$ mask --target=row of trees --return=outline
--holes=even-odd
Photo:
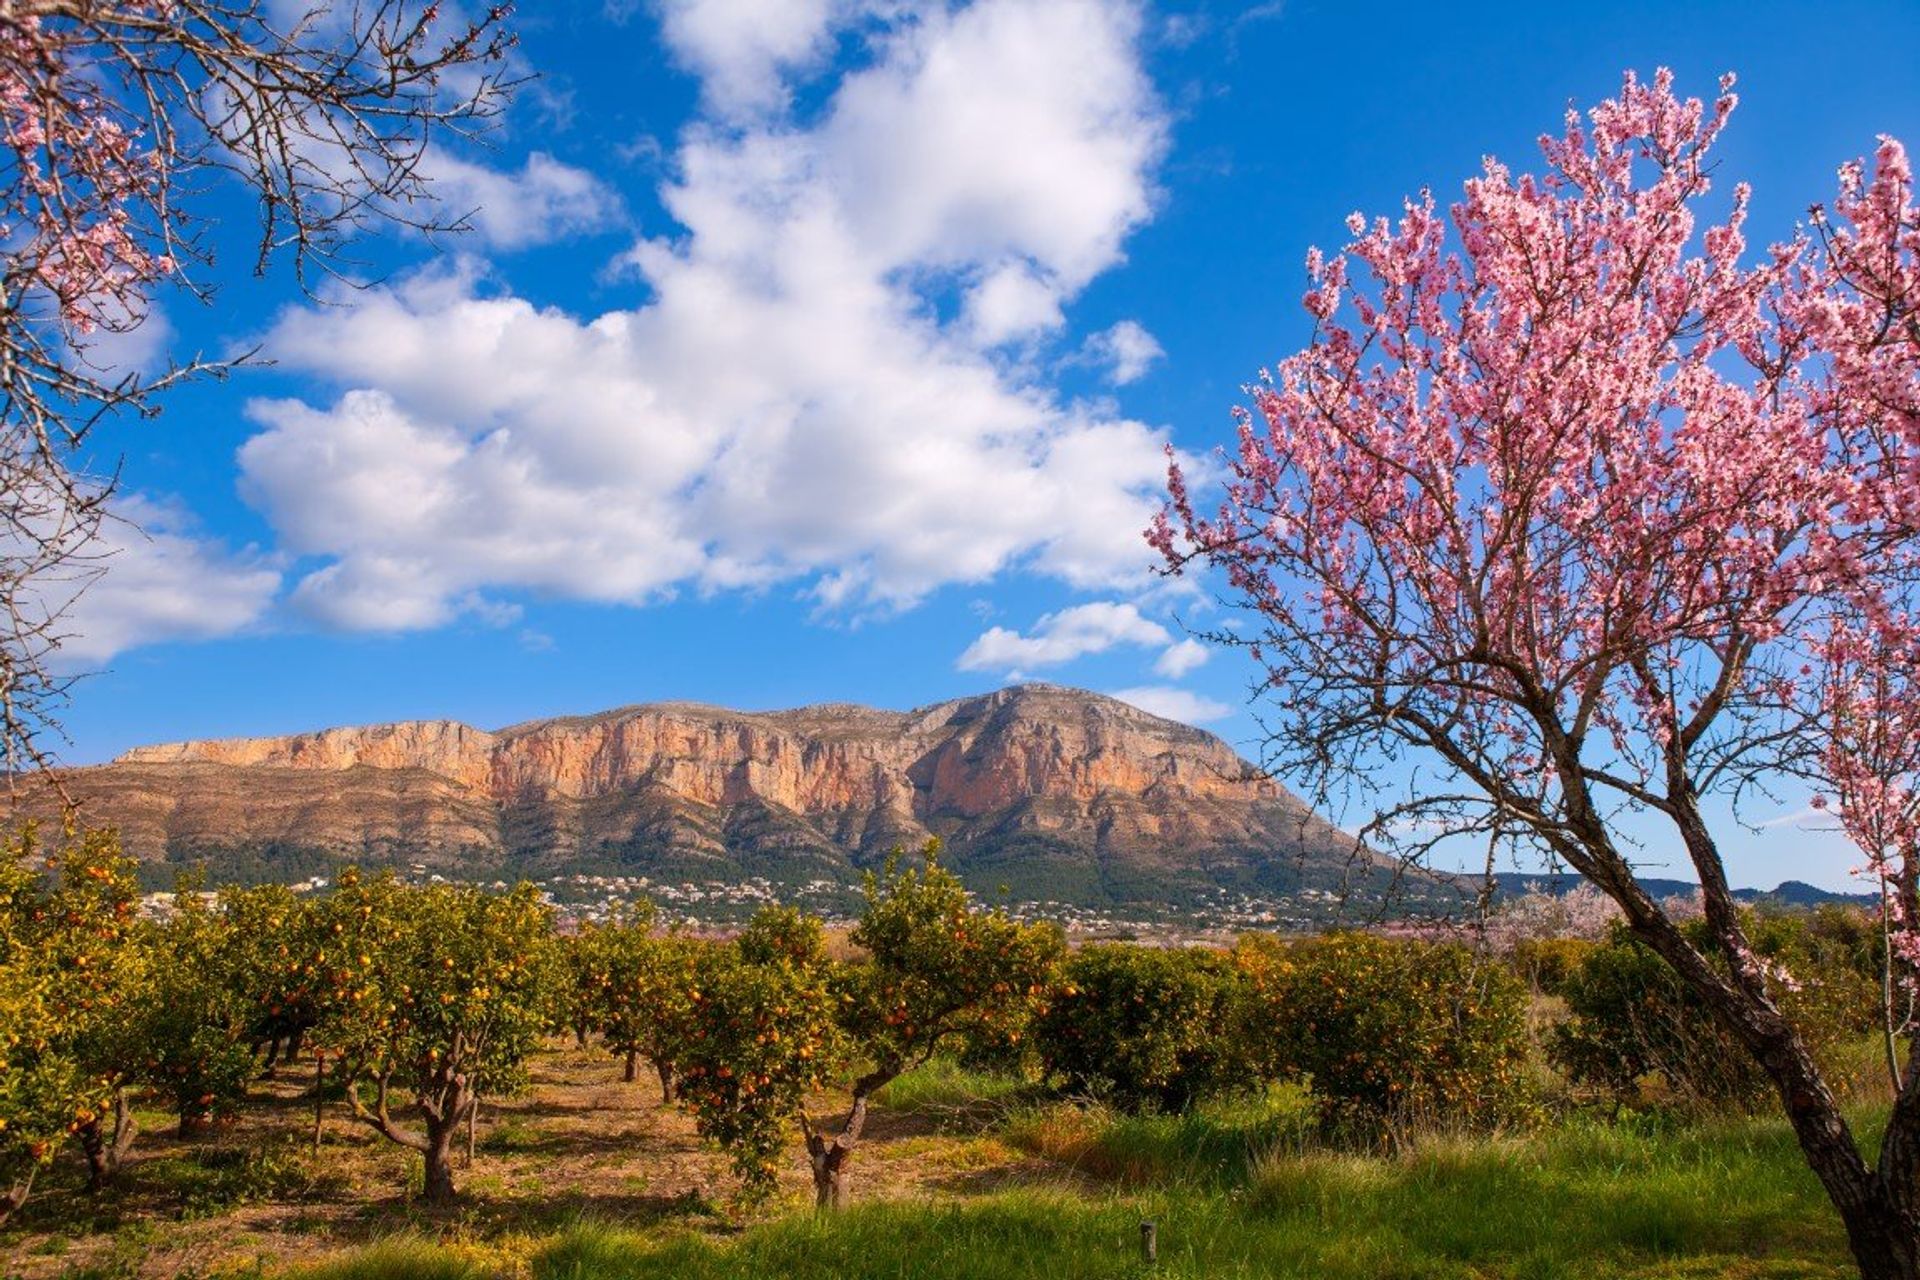
[[[152,1096],[172,1107],[183,1132],[193,1132],[233,1109],[266,1060],[310,1046],[354,1120],[423,1155],[428,1198],[450,1198],[453,1139],[483,1094],[510,1092],[551,1019],[552,914],[529,887],[502,896],[454,886],[408,887],[389,876],[346,874],[328,897],[305,901],[279,885],[206,896],[185,885],[165,920],[142,918],[133,867],[111,833],[94,831],[43,853],[31,829],[7,848],[0,870],[0,1220],[24,1203],[38,1174],[69,1141],[83,1154],[93,1189],[112,1179],[138,1136],[134,1098]],[[418,1115],[415,1128],[394,1118],[398,1106]]]
[[[1467,945],[1349,933],[1292,941],[1251,934],[1229,951],[1104,944],[1068,951],[1057,927],[1019,923],[976,905],[930,847],[870,878],[848,956],[831,955],[821,921],[789,908],[769,908],[724,943],[664,929],[644,902],[566,935],[530,886],[502,894],[348,871],[325,897],[300,897],[281,886],[177,895],[166,919],[141,918],[131,865],[107,833],[87,834],[43,855],[28,832],[0,865],[0,1178],[10,1213],[61,1148],[77,1148],[96,1188],[111,1179],[136,1138],[135,1097],[164,1099],[190,1131],[233,1109],[262,1068],[310,1052],[323,1090],[353,1121],[422,1156],[427,1200],[452,1199],[454,1144],[484,1097],[513,1093],[547,1035],[597,1036],[633,1080],[649,1061],[665,1102],[683,1105],[703,1136],[727,1152],[749,1198],[769,1192],[791,1141],[803,1140],[820,1206],[844,1205],[871,1103],[899,1075],[946,1051],[1128,1107],[1172,1107],[1289,1078],[1308,1081],[1331,1131],[1394,1143],[1427,1123],[1487,1130],[1535,1115],[1527,978],[1546,972],[1524,946],[1503,957]],[[1700,1096],[1746,1096],[1701,1080],[1727,1057],[1712,1020],[1651,954],[1619,929],[1608,943],[1557,953],[1551,981],[1575,1012],[1552,1048],[1573,1079],[1622,1093],[1653,1070]],[[1775,920],[1768,951],[1806,1009],[1824,1009],[1834,1038],[1866,1030],[1878,935],[1852,916],[1846,929]],[[836,1093],[841,1104],[823,1119],[811,1108]]]

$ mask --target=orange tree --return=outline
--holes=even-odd
[[[121,852],[116,832],[102,829],[83,832],[45,859],[53,884],[41,909],[43,928],[35,942],[58,1020],[55,1041],[77,1070],[83,1086],[73,1100],[72,1131],[86,1159],[90,1189],[98,1189],[115,1175],[138,1133],[130,1096],[143,1077],[149,1016],[154,1008],[154,957],[150,934],[138,917],[138,891],[134,863]]]
[[[319,912],[317,1044],[331,1054],[353,1118],[424,1158],[424,1197],[438,1204],[455,1196],[451,1156],[454,1136],[472,1114],[481,1095],[510,1092],[524,1082],[525,1061],[536,1046],[549,1007],[551,912],[531,886],[523,884],[505,895],[439,883],[422,889],[402,885],[389,874],[367,877],[350,868]],[[421,1118],[420,1130],[407,1129],[392,1115],[395,1103],[412,1104]]]
[[[244,1037],[249,1047],[267,1046],[265,1069],[270,1073],[284,1051],[289,1059],[296,1057],[316,1018],[314,976],[316,904],[283,885],[267,884],[244,889],[229,889],[221,894],[221,911],[229,926],[230,965],[227,972],[232,991],[245,1005]]]
[[[1245,1064],[1237,971],[1220,952],[1202,949],[1164,949],[1108,943],[1079,949],[1064,966],[1050,1006],[1035,1028],[1046,1073],[1064,1080],[1067,1086],[1134,1108],[1145,1103],[1178,1110],[1205,1095],[1249,1084],[1255,1073]]]
[[[555,933],[549,944],[554,972],[554,981],[549,1003],[548,1029],[552,1034],[572,1034],[578,1047],[586,1047],[589,1035],[595,1028],[595,1006],[605,977],[600,936],[603,926],[585,921],[574,933]]]
[[[727,1152],[748,1200],[761,1199],[772,1190],[788,1125],[803,1112],[806,1094],[824,1085],[844,1055],[845,1041],[835,1016],[838,998],[829,981],[832,971],[819,921],[790,908],[767,908],[758,913],[738,939],[698,952],[688,997],[695,1009],[685,1043],[679,1079],[679,1101],[692,1113],[701,1136]]]
[[[1510,967],[1459,945],[1392,940],[1358,932],[1341,932],[1290,944],[1260,935],[1241,939],[1235,957],[1247,977],[1255,1022],[1273,1029],[1274,1066],[1309,1078],[1327,1125],[1361,1138],[1402,1143],[1421,1125],[1486,1128],[1529,1119],[1533,1104],[1527,1071],[1527,988]]]
[[[37,1174],[51,1161],[75,1125],[83,1089],[80,1073],[64,1039],[68,1028],[42,948],[50,924],[49,901],[38,872],[31,864],[34,840],[30,831],[8,842],[0,859],[0,1226],[25,1203]]]
[[[650,902],[632,904],[583,937],[590,956],[584,967],[594,981],[588,1004],[590,1021],[599,1029],[610,1051],[625,1058],[624,1079],[635,1080],[637,1059],[644,1056],[655,1067],[664,1103],[673,1102],[676,1072],[692,1024],[696,970],[705,944],[681,934],[655,932],[656,911]]]
[[[939,844],[927,844],[922,868],[907,865],[896,852],[879,875],[866,878],[866,906],[851,938],[866,956],[839,971],[840,1019],[861,1069],[852,1082],[849,1108],[836,1124],[817,1130],[801,1115],[819,1207],[843,1207],[850,1191],[849,1161],[861,1135],[872,1095],[900,1074],[929,1060],[941,1047],[968,1039],[1017,1038],[1042,1003],[1065,942],[1055,926],[1023,924],[975,905],[958,879],[938,863]]]
[[[148,998],[136,1021],[141,1080],[167,1097],[178,1117],[180,1135],[188,1135],[230,1110],[243,1097],[253,1067],[248,1024],[252,1008],[242,989],[241,963],[246,949],[236,921],[199,890],[199,877],[181,878],[169,917],[151,930]]]

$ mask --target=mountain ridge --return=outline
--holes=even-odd
[[[892,848],[942,838],[951,864],[974,885],[1064,901],[1170,901],[1221,888],[1280,893],[1331,883],[1367,859],[1353,841],[1213,735],[1104,696],[1054,685],[1025,685],[899,711],[834,702],[773,711],[743,711],[686,701],[635,704],[582,715],[543,717],[489,731],[446,718],[329,728],[288,735],[163,743],[131,749],[107,764],[62,773],[86,820],[117,825],[130,852],[153,864],[205,861],[217,875],[236,866],[308,868],[347,861],[402,862],[466,876],[590,869],[647,874],[850,882]]]

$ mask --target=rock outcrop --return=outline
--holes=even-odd
[[[1158,897],[1212,883],[1287,889],[1316,867],[1345,866],[1352,842],[1211,735],[1095,694],[1028,684],[901,713],[839,704],[760,714],[675,702],[534,722],[491,732],[448,721],[412,722],[271,738],[204,741],[136,748],[112,763],[64,775],[86,821],[118,825],[129,850],[143,859],[246,864],[254,874],[355,860],[412,862],[470,875],[630,870],[645,875],[848,879],[893,848],[940,836],[963,875],[1026,895],[1088,901]]]

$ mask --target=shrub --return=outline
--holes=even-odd
[[[1205,1096],[1251,1086],[1255,1079],[1241,1033],[1241,976],[1223,953],[1200,949],[1159,949],[1126,944],[1099,944],[1077,951],[1064,967],[1049,1008],[1035,1025],[1037,1044],[1048,1074],[1062,1078],[1067,1086],[1130,1108],[1148,1104],[1178,1110]]]
[[[1576,1086],[1598,1089],[1619,1103],[1637,1099],[1641,1078],[1658,1074],[1677,1095],[1710,1105],[1757,1097],[1765,1088],[1765,1079],[1738,1041],[1721,1025],[1665,961],[1621,927],[1585,957],[1561,989],[1570,1017],[1553,1031],[1548,1047],[1549,1057]]]
[[[826,958],[820,922],[789,908],[765,908],[734,943],[705,949],[698,955],[690,997],[697,1008],[681,1059],[679,1099],[692,1113],[701,1136],[726,1151],[748,1201],[764,1198],[774,1188],[788,1124],[802,1112],[807,1094],[825,1084],[844,1047],[835,1017],[837,998],[828,986],[833,964]]]
[[[1357,932],[1341,932],[1289,945],[1265,938],[1244,939],[1235,954],[1248,979],[1258,1023],[1274,1029],[1272,1052],[1281,1071],[1308,1077],[1327,1127],[1371,1140],[1402,1142],[1417,1128],[1437,1125],[1483,1130],[1531,1118],[1534,1105],[1527,1071],[1527,991],[1511,969],[1459,945],[1392,940]]]
[[[1513,945],[1509,958],[1516,971],[1532,990],[1548,995],[1558,996],[1573,973],[1596,943],[1575,937],[1524,938]]]
[[[1637,1099],[1642,1079],[1656,1075],[1677,1100],[1700,1106],[1757,1103],[1771,1094],[1771,1084],[1740,1041],[1718,1021],[1663,960],[1621,926],[1583,959],[1561,988],[1571,1014],[1549,1040],[1549,1057],[1576,1085],[1599,1089],[1619,1103]],[[1774,973],[1774,997],[1817,1056],[1872,1028],[1880,1005],[1874,932],[1855,914],[1843,910],[1817,914],[1749,912],[1745,923],[1756,952]],[[1689,923],[1690,940],[1705,953],[1715,954],[1704,920]]]

